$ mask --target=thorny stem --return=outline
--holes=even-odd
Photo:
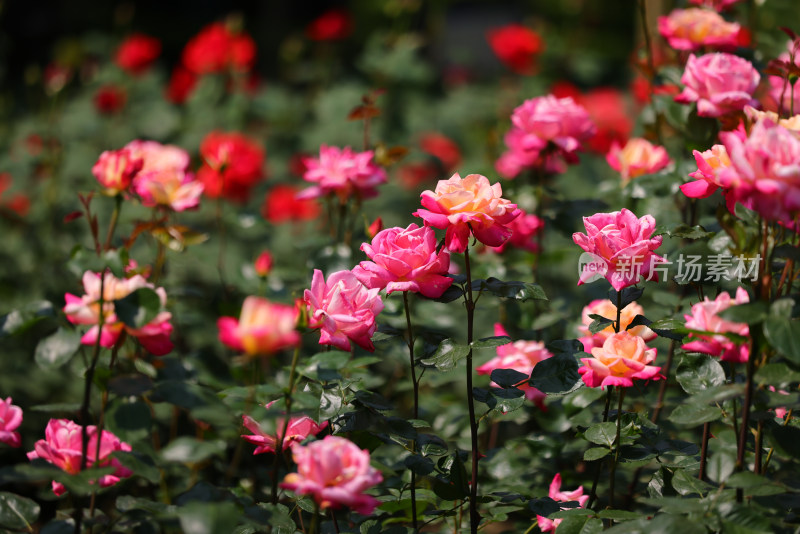
[[[620,445],[621,425],[622,406],[625,393],[625,389],[619,387],[618,404],[616,423],[615,452],[610,469],[609,480],[610,487],[609,496],[609,506],[613,508],[614,504],[615,484],[615,477],[616,467],[618,463],[621,444]]]
[[[284,395],[286,416],[282,429],[278,436],[275,451],[275,457],[273,467],[272,500],[273,504],[278,504],[278,474],[279,460],[282,455],[284,439],[287,433],[290,420],[292,403],[292,396],[295,385],[296,375],[297,377],[296,369],[299,359],[300,347],[298,344],[294,351],[290,370],[289,385]]]
[[[477,534],[480,517],[477,507],[478,461],[478,427],[475,415],[473,392],[473,379],[472,375],[473,369],[473,355],[472,346],[474,331],[474,312],[475,306],[473,298],[471,271],[468,248],[465,248],[465,264],[467,292],[467,341],[470,348],[466,358],[467,388],[471,443],[471,454],[472,462],[469,506],[470,518],[470,530],[472,534]]]
[[[418,419],[419,403],[419,385],[416,376],[414,350],[414,340],[412,328],[408,295],[408,291],[404,291],[403,294],[405,314],[406,316],[409,354],[412,384],[413,388],[413,415],[414,419]],[[411,495],[412,523],[414,531],[418,531],[418,523],[416,501],[416,473],[411,469],[410,493]],[[416,441],[412,440],[410,445],[412,453],[416,454]]]

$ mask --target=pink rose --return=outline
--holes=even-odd
[[[276,447],[284,428],[285,420],[279,418],[275,420],[276,431],[274,435],[268,433],[251,417],[247,415],[242,416],[244,427],[253,435],[241,435],[243,439],[258,446],[254,451],[254,455],[265,453],[275,452]],[[282,445],[284,451],[294,444],[301,442],[311,435],[316,435],[328,426],[328,421],[324,421],[320,424],[308,416],[303,415],[299,417],[290,417]],[[266,404],[266,408],[270,408],[275,401]]]
[[[621,174],[623,185],[631,179],[646,174],[650,174],[660,171],[672,162],[665,148],[660,146],[654,145],[645,139],[641,138],[632,138],[622,148],[616,140],[612,144],[610,150],[606,156],[606,160],[610,166]]]
[[[65,294],[66,305],[63,309],[69,321],[74,324],[83,325],[93,325],[80,340],[83,344],[94,345],[99,334],[101,347],[111,348],[117,343],[123,331],[136,338],[146,350],[157,356],[165,355],[172,350],[173,345],[169,338],[173,328],[170,323],[171,313],[163,310],[166,304],[166,294],[163,288],[157,288],[138,274],[126,279],[119,279],[107,272],[104,277],[102,298],[103,302],[102,311],[99,305],[101,298],[101,274],[88,271],[83,274],[82,282],[86,294],[81,297],[69,293]],[[133,328],[125,324],[116,316],[114,301],[121,299],[142,288],[154,289],[160,300],[162,310],[147,324],[139,328]]]
[[[579,371],[585,384],[589,387],[619,386],[624,387],[632,387],[634,379],[660,379],[660,367],[647,365],[654,361],[656,356],[656,349],[648,348],[641,337],[633,335],[626,331],[622,331],[609,336],[601,347],[592,348],[591,353],[594,358],[581,358],[584,365]]]
[[[573,241],[585,251],[592,254],[595,261],[605,262],[605,277],[617,291],[639,282],[641,276],[658,281],[658,274],[654,269],[654,265],[664,260],[653,252],[662,244],[662,236],[651,237],[655,227],[655,220],[650,214],[639,219],[629,210],[623,208],[620,212],[600,213],[583,219],[587,233],[573,233]],[[598,273],[586,266],[580,276],[578,285],[582,284],[589,278]]]
[[[726,50],[735,49],[744,39],[741,26],[735,23],[729,23],[715,11],[697,8],[689,8],[685,9],[675,9],[667,16],[658,16],[658,26],[659,32],[668,42],[671,47],[677,50],[695,51],[703,47],[709,47]]]
[[[360,514],[370,514],[380,502],[375,498],[363,492],[383,480],[381,473],[370,465],[369,451],[360,449],[353,443],[345,438],[329,435],[322,440],[313,442],[306,446],[295,444],[292,448],[293,459],[297,466],[298,472],[287,474],[280,487],[294,491],[297,495],[311,495],[317,504],[322,509],[347,507]]]
[[[589,499],[589,495],[583,495],[583,487],[581,486],[572,491],[561,491],[561,476],[559,472],[554,477],[549,488],[549,492],[548,496],[552,499],[558,502],[563,502],[578,501],[579,507],[583,508]],[[554,532],[563,519],[558,519],[550,520],[543,516],[537,515],[537,519],[538,525],[542,532]]]
[[[679,186],[681,190],[687,197],[694,198],[706,198],[712,194],[721,186],[718,177],[719,172],[732,165],[726,149],[724,145],[713,145],[711,149],[701,152],[694,150],[693,154],[698,167],[698,170],[688,175],[696,180]]]
[[[351,349],[351,341],[369,351],[375,351],[371,338],[377,328],[375,318],[383,308],[383,304],[378,294],[380,289],[369,289],[361,283],[353,273],[345,270],[332,273],[326,281],[321,271],[315,268],[310,289],[304,291],[304,301],[308,308],[310,328],[321,328],[319,344],[331,345],[346,351]]]
[[[689,0],[689,3],[702,7],[710,8],[715,10],[721,12],[728,9],[735,4],[741,0]]]
[[[64,419],[52,419],[48,422],[45,432],[45,439],[36,441],[34,451],[26,453],[29,459],[41,458],[55,465],[70,474],[75,475],[81,471],[82,448],[82,427],[72,421]],[[87,448],[86,467],[103,467],[112,466],[116,470],[111,474],[102,476],[99,480],[100,487],[106,487],[114,485],[123,477],[128,477],[133,474],[131,470],[121,465],[117,459],[108,458],[113,452],[120,451],[130,452],[132,448],[109,431],[103,430],[100,439],[99,455],[97,453],[97,427],[92,425],[87,427],[88,444]],[[60,496],[66,491],[64,485],[53,480],[52,485],[54,493]]]
[[[737,323],[721,319],[718,314],[729,307],[749,302],[749,295],[744,288],[738,287],[734,301],[727,292],[720,293],[715,300],[710,300],[706,296],[703,302],[698,302],[691,307],[691,315],[684,315],[687,329],[716,333],[710,334],[691,333],[690,338],[694,340],[681,346],[684,350],[704,353],[718,357],[725,361],[744,362],[748,360],[749,354],[749,348],[747,343],[738,343],[721,334],[731,333],[746,337],[750,335],[747,323]]]
[[[448,180],[440,180],[437,184],[435,191],[426,190],[421,195],[423,209],[416,210],[412,215],[423,218],[425,225],[447,230],[445,240],[448,249],[453,252],[465,252],[471,233],[477,240],[489,246],[499,246],[509,238],[512,232],[507,225],[521,213],[516,205],[501,197],[502,189],[499,183],[491,185],[485,176],[472,174],[462,179],[457,172]]]
[[[267,356],[286,348],[298,345],[300,341],[300,335],[296,330],[298,315],[298,310],[295,306],[273,303],[263,297],[249,296],[244,301],[239,319],[232,317],[221,317],[217,322],[220,341],[234,350],[241,351],[250,356]]]
[[[388,295],[394,291],[405,291],[418,292],[429,298],[439,298],[454,280],[443,275],[448,273],[450,259],[448,251],[436,252],[437,242],[434,231],[429,227],[420,227],[412,223],[405,229],[397,227],[383,230],[376,234],[371,244],[364,243],[360,247],[372,261],[363,261],[351,271],[367,287],[371,289],[386,289]]]
[[[730,205],[738,201],[744,206],[757,212],[765,219],[790,224],[794,222],[800,211],[800,139],[797,134],[766,119],[762,119],[753,126],[747,139],[743,140],[735,134],[724,132],[720,135],[730,157],[731,165],[719,172],[718,177],[720,184],[726,191]]]
[[[297,198],[313,198],[335,193],[342,202],[353,195],[362,198],[370,198],[378,195],[376,186],[386,182],[387,178],[385,170],[373,162],[373,151],[355,152],[349,146],[343,149],[321,145],[319,158],[304,158],[303,163],[307,167],[302,179],[317,185],[306,189],[299,194]]]
[[[21,437],[19,432],[14,431],[21,425],[23,418],[23,412],[21,408],[12,404],[12,398],[9,397],[4,400],[0,399],[0,442],[5,443],[12,447],[19,447],[21,444]]]
[[[530,251],[535,253],[540,252],[537,237],[544,229],[544,221],[535,215],[526,213],[520,209],[520,215],[509,223],[508,227],[512,230],[511,237],[506,241],[497,247],[487,247],[491,250],[497,253],[503,253],[509,246],[516,248]]]
[[[599,299],[591,302],[582,309],[582,323],[577,329],[582,336],[579,340],[583,343],[585,352],[591,352],[592,348],[602,346],[608,337],[614,334],[614,327],[610,324],[602,330],[594,334],[589,331],[589,327],[594,320],[589,315],[599,315],[608,319],[616,320],[617,306],[609,299]],[[656,338],[656,334],[646,326],[642,325],[636,326],[630,329],[627,328],[638,314],[644,316],[644,310],[638,303],[632,302],[623,309],[620,315],[621,331],[625,330],[633,335],[641,337],[646,341]]]
[[[538,362],[553,356],[546,348],[543,342],[537,341],[519,340],[496,347],[497,356],[475,369],[477,373],[483,375],[491,375],[491,372],[497,369],[512,369],[529,376]],[[539,409],[546,410],[544,403],[546,395],[526,382],[517,387],[525,392],[526,398],[534,402]],[[501,324],[497,323],[494,327],[495,336],[507,336],[507,333]]]
[[[196,208],[199,204],[200,197],[203,191],[203,184],[195,179],[194,175],[188,172],[190,158],[187,152],[177,146],[169,145],[163,145],[154,141],[146,141],[136,140],[127,144],[125,148],[131,151],[134,156],[142,158],[144,162],[143,167],[133,180],[133,189],[141,199],[143,205],[147,207],[164,206],[176,211],[182,211]]]
[[[675,101],[686,104],[696,102],[698,115],[708,117],[718,117],[741,110],[747,105],[757,105],[757,101],[752,96],[760,80],[760,75],[750,62],[737,56],[725,53],[713,53],[697,57],[693,54],[689,57],[681,81],[685,86],[683,92],[675,97]]]
[[[92,172],[98,181],[105,189],[104,193],[108,195],[113,196],[127,190],[130,186],[134,177],[141,169],[144,163],[143,159],[134,156],[131,151],[124,149],[118,150],[104,151],[92,168]]]

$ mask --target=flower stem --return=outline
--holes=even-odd
[[[466,359],[466,373],[469,416],[471,440],[471,455],[472,459],[470,495],[469,501],[470,523],[470,530],[472,534],[477,534],[480,519],[477,504],[478,462],[479,458],[478,443],[478,425],[476,420],[473,393],[473,379],[472,375],[473,361],[472,345],[474,333],[474,315],[475,305],[473,300],[471,270],[468,247],[465,251],[465,264],[467,292],[466,306],[467,310],[467,342],[470,347]]]
[[[614,504],[615,490],[615,477],[616,467],[618,463],[621,444],[620,445],[621,425],[622,405],[625,394],[625,389],[619,387],[618,406],[616,422],[615,452],[610,469],[609,480],[610,485],[609,498],[609,506],[613,508]]]
[[[414,419],[418,419],[419,405],[419,386],[416,375],[414,351],[414,340],[412,328],[408,295],[408,291],[403,291],[404,306],[407,325],[407,341],[409,350],[410,366],[413,391],[413,415]],[[412,519],[412,523],[414,531],[418,531],[418,523],[416,501],[416,474],[414,470],[411,470],[410,492],[411,496]],[[410,445],[412,454],[416,454],[416,440],[412,440]]]
[[[272,500],[273,504],[278,504],[278,476],[279,458],[282,456],[284,440],[287,433],[290,420],[292,403],[292,396],[295,384],[296,376],[296,369],[299,358],[300,348],[299,344],[294,351],[290,370],[289,385],[284,395],[286,416],[282,429],[278,436],[275,451],[275,458],[273,466],[273,475]]]
[[[703,432],[701,452],[699,472],[698,475],[698,480],[703,480],[705,476],[705,471],[707,459],[708,451],[708,446],[710,435],[710,422],[706,422],[703,427]]]
[[[111,243],[113,236],[119,217],[121,209],[123,198],[121,194],[117,194],[115,197],[115,206],[112,214],[107,233],[104,248],[105,252],[111,248]]]
[[[587,504],[586,508],[590,508],[596,499],[597,495],[596,490],[599,480],[603,461],[597,463],[597,469],[593,481],[590,493],[590,498]],[[607,391],[603,416],[603,422],[608,422],[608,415],[610,407],[611,399],[613,392],[613,386],[607,386]]]

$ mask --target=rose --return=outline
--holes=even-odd
[[[263,176],[264,151],[256,142],[237,132],[229,132],[211,131],[202,141],[200,147],[200,153],[204,163],[197,173],[197,178],[204,186],[204,193],[211,198],[223,197],[234,201],[243,202],[248,199],[251,189]]]
[[[500,253],[505,251],[509,246],[529,251],[534,253],[539,252],[539,244],[536,238],[539,233],[543,231],[544,225],[544,221],[535,215],[526,213],[520,209],[520,215],[509,223],[509,227],[512,231],[510,238],[498,247],[488,247],[495,252]]]
[[[723,334],[729,333],[745,337],[749,337],[749,326],[745,323],[738,323],[722,319],[718,316],[722,311],[732,306],[749,302],[749,296],[745,288],[739,287],[733,300],[727,292],[722,292],[712,301],[708,297],[692,306],[690,315],[684,315],[686,329],[702,331],[690,334],[691,341],[682,346],[683,350],[699,352],[719,357],[723,360],[741,363],[747,361],[749,356],[749,349],[746,340],[736,342]]]
[[[706,117],[718,117],[741,110],[747,105],[757,105],[757,101],[752,96],[760,80],[760,75],[750,62],[737,56],[725,53],[714,53],[696,57],[693,53],[688,59],[681,81],[685,86],[681,94],[675,96],[675,101],[686,104],[696,102],[698,115]]]
[[[614,333],[614,327],[610,324],[600,331],[592,334],[588,328],[594,320],[590,315],[599,315],[608,319],[616,320],[617,307],[610,299],[598,299],[591,302],[583,308],[581,317],[582,323],[577,329],[582,336],[579,340],[583,343],[585,352],[591,352],[592,347],[600,347],[610,335]],[[646,326],[641,325],[628,329],[628,327],[637,315],[645,316],[643,308],[635,302],[631,302],[620,312],[620,321],[621,325],[619,329],[627,331],[648,341],[656,337],[655,333]]]
[[[648,348],[641,337],[633,335],[626,331],[621,331],[608,337],[601,347],[596,347],[591,349],[592,358],[581,358],[584,366],[578,369],[585,384],[590,387],[618,386],[625,387],[632,387],[634,379],[660,379],[660,367],[647,365],[654,361],[656,356],[656,349]]]
[[[539,35],[529,28],[519,24],[510,24],[499,28],[491,29],[487,34],[488,41],[494,53],[508,68],[517,73],[527,75],[533,74],[534,61],[537,54],[543,50],[543,42]]]
[[[581,486],[574,490],[570,491],[561,491],[561,476],[558,472],[554,477],[550,485],[548,494],[549,498],[557,502],[566,502],[577,501],[580,508],[584,507],[589,499],[589,495],[583,495],[583,487]],[[537,523],[542,532],[554,532],[563,519],[559,518],[551,520],[543,516],[537,515]]]
[[[614,141],[606,157],[608,164],[614,169],[620,172],[624,184],[633,178],[646,174],[651,174],[661,170],[671,163],[668,153],[664,147],[654,145],[645,139],[641,138],[631,138],[622,148],[618,142]]]
[[[249,356],[267,356],[285,348],[295,346],[300,343],[300,336],[296,329],[299,310],[294,306],[273,303],[262,297],[249,296],[244,301],[239,319],[231,317],[221,317],[217,323],[220,341],[235,350],[244,352]]]
[[[342,149],[321,144],[319,158],[304,158],[303,162],[306,168],[302,178],[306,181],[317,184],[302,191],[298,198],[314,198],[334,194],[339,197],[340,201],[344,201],[353,196],[360,198],[370,198],[378,195],[376,186],[386,182],[387,178],[385,170],[373,162],[373,151],[355,152],[349,146]]]
[[[182,211],[196,208],[199,204],[200,197],[203,191],[203,184],[196,180],[192,174],[187,172],[190,161],[188,153],[179,147],[171,145],[165,145],[152,141],[135,140],[124,146],[136,156],[142,158],[144,162],[142,168],[133,180],[133,188],[141,199],[143,205],[148,207],[165,206],[177,211]]]
[[[715,144],[710,149],[703,152],[694,150],[693,155],[698,166],[698,170],[688,175],[696,180],[679,186],[681,190],[687,197],[694,198],[706,198],[715,192],[720,186],[718,175],[720,171],[731,165],[730,158],[724,145]]]
[[[733,49],[741,43],[745,36],[740,25],[736,23],[729,23],[718,13],[710,10],[697,8],[690,8],[686,9],[675,9],[667,16],[659,16],[658,21],[658,31],[674,49],[693,51],[703,47],[710,47],[728,50]]]
[[[12,447],[19,447],[21,444],[21,438],[20,433],[15,431],[19,427],[23,420],[23,412],[21,408],[12,404],[12,398],[8,397],[4,400],[0,397],[0,442],[5,443]]]
[[[155,60],[159,55],[161,51],[161,44],[158,39],[142,34],[135,33],[127,37],[120,45],[116,52],[115,59],[118,66],[132,74],[137,75],[145,71]]]
[[[285,420],[279,418],[275,420],[276,434],[272,435],[263,430],[259,423],[248,415],[243,415],[242,420],[246,429],[253,433],[252,435],[242,435],[241,437],[247,441],[257,445],[253,455],[271,452],[275,452],[280,436],[284,431]],[[302,442],[309,436],[318,434],[328,426],[328,421],[324,421],[320,424],[308,416],[303,415],[299,417],[290,417],[286,432],[283,438],[282,449],[284,451],[294,444]],[[264,406],[268,409],[273,405],[275,400]]]
[[[144,160],[140,157],[136,157],[131,150],[123,148],[119,150],[105,151],[101,154],[92,169],[92,173],[98,181],[105,189],[104,193],[113,196],[127,190],[132,183],[133,179],[142,168],[144,164]]]

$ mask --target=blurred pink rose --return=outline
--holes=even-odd
[[[667,16],[658,16],[658,26],[659,32],[668,42],[671,47],[677,50],[695,51],[703,47],[707,47],[725,50],[732,50],[742,43],[746,35],[740,35],[742,29],[739,24],[728,22],[716,12],[707,9],[695,8],[675,9]]]
[[[646,174],[650,174],[660,171],[672,162],[665,148],[651,143],[644,138],[632,138],[622,148],[615,140],[606,156],[606,159],[609,165],[621,174],[623,185],[631,179]]]
[[[581,486],[574,490],[570,491],[561,491],[561,476],[559,472],[554,477],[551,483],[548,496],[555,501],[562,502],[578,501],[579,507],[584,508],[589,499],[589,495],[583,495],[583,487]],[[537,519],[538,525],[542,532],[554,532],[563,519],[560,518],[552,520],[545,518],[547,517],[537,515]]]
[[[448,272],[450,261],[449,253],[445,251],[436,252],[437,240],[433,229],[427,226],[419,227],[413,223],[404,229],[397,227],[382,230],[374,237],[371,244],[365,243],[360,246],[371,261],[363,261],[351,271],[367,288],[380,289],[386,288],[387,294],[397,291],[405,291],[418,292],[429,298],[439,298],[454,280],[445,276]]]
[[[610,213],[599,213],[583,219],[587,234],[573,233],[573,241],[585,251],[594,255],[593,259],[605,262],[606,270],[604,276],[617,291],[639,282],[641,276],[658,281],[658,273],[652,268],[664,259],[653,252],[662,244],[662,236],[651,237],[655,227],[655,219],[650,215],[639,218],[627,209]],[[587,267],[580,273],[579,286],[598,272]]]
[[[352,196],[360,198],[370,198],[378,195],[376,186],[384,183],[388,180],[385,170],[373,162],[373,151],[355,152],[349,146],[343,149],[321,145],[319,158],[304,158],[303,162],[307,168],[302,178],[310,183],[318,184],[303,190],[297,198],[313,198],[335,193],[342,202]]]
[[[281,484],[282,488],[292,490],[298,495],[310,495],[322,510],[345,507],[364,515],[370,514],[381,501],[363,492],[383,480],[381,473],[370,465],[369,451],[360,449],[352,442],[342,437],[328,435],[322,440],[313,442],[306,446],[296,444],[292,448],[293,459],[299,471],[287,475]]]
[[[592,348],[602,346],[608,337],[614,334],[613,324],[609,324],[606,328],[594,334],[589,331],[589,327],[594,320],[589,316],[595,314],[616,321],[616,306],[610,299],[596,299],[583,308],[581,317],[582,323],[577,329],[582,336],[579,340],[583,343],[585,352],[591,352]],[[643,325],[636,326],[630,329],[627,328],[638,314],[644,316],[644,310],[638,303],[632,302],[623,309],[620,315],[621,331],[625,330],[633,335],[642,337],[646,342],[656,337],[656,333]]]
[[[713,9],[719,12],[726,10],[741,0],[689,0],[690,4]]]
[[[119,150],[105,151],[99,156],[98,160],[92,168],[92,172],[98,181],[105,189],[104,193],[111,196],[116,195],[128,189],[137,173],[141,170],[144,163],[143,159],[134,156],[130,150],[124,149]]]
[[[268,356],[280,350],[298,345],[300,341],[300,335],[296,330],[298,315],[298,310],[295,306],[273,303],[263,297],[249,296],[244,301],[239,319],[232,317],[221,317],[217,322],[220,341],[234,350],[241,351],[250,356]]]
[[[491,372],[497,369],[512,369],[529,376],[538,362],[552,357],[551,353],[546,349],[544,343],[539,341],[519,340],[496,347],[497,356],[475,369],[477,373],[483,375],[491,375]],[[546,410],[544,403],[546,395],[526,382],[516,387],[525,392],[526,398],[534,402],[539,409]],[[494,329],[494,336],[509,336],[501,324],[496,323]],[[492,381],[491,385],[496,386]]]
[[[748,360],[749,350],[747,342],[737,343],[722,334],[729,333],[747,337],[749,333],[749,326],[745,323],[737,323],[721,319],[718,314],[729,307],[749,302],[749,295],[744,288],[738,287],[735,299],[731,299],[730,295],[726,292],[720,293],[715,300],[711,300],[707,297],[701,302],[694,304],[691,309],[691,315],[684,315],[686,322],[685,326],[689,329],[716,333],[708,334],[691,333],[690,338],[694,340],[681,346],[684,350],[704,353],[718,357],[725,361],[744,362]]]
[[[375,351],[371,338],[377,328],[376,317],[384,307],[378,293],[380,288],[369,289],[361,283],[353,273],[345,270],[332,273],[326,281],[321,271],[315,268],[310,289],[304,291],[304,300],[309,312],[309,328],[321,328],[319,344],[331,345],[346,351],[351,349],[351,341],[369,351]]]
[[[673,98],[677,102],[686,104],[696,102],[698,115],[706,117],[719,117],[732,112],[741,111],[747,105],[753,106],[759,104],[752,96],[760,80],[760,75],[750,62],[740,57],[725,53],[714,53],[696,57],[693,53],[688,60],[681,81],[685,86],[682,93]]]
[[[89,271],[83,274],[82,282],[86,294],[80,297],[69,293],[65,294],[66,305],[63,309],[69,321],[74,324],[83,325],[93,325],[81,338],[82,344],[95,345],[99,333],[101,346],[111,348],[117,343],[123,331],[136,338],[146,350],[157,356],[165,355],[172,350],[173,345],[169,338],[173,328],[170,322],[171,313],[163,310],[166,304],[166,294],[164,288],[157,288],[142,276],[138,274],[126,279],[119,279],[109,272],[104,275],[102,298],[103,302],[102,313],[99,305],[101,294],[101,274]],[[125,325],[116,315],[114,301],[121,299],[142,288],[154,289],[160,300],[161,310],[150,322],[138,329]],[[99,332],[98,323],[102,323],[102,332]]]
[[[520,209],[520,215],[509,223],[508,227],[513,231],[509,239],[497,247],[487,247],[497,253],[502,253],[510,246],[514,248],[527,250],[534,253],[539,252],[539,244],[536,238],[540,232],[544,230],[544,221],[535,215],[526,213]]]
[[[258,446],[254,451],[253,455],[274,452],[284,428],[285,420],[280,418],[275,419],[275,435],[265,432],[256,420],[248,415],[242,415],[244,427],[253,435],[241,435],[243,439]],[[308,416],[303,415],[299,417],[290,417],[282,445],[284,451],[294,444],[301,442],[311,435],[316,435],[328,426],[328,421],[324,421],[320,424]],[[265,408],[270,408],[274,401],[267,404]]]
[[[660,379],[660,367],[647,365],[654,361],[656,356],[656,349],[648,348],[641,337],[633,335],[626,331],[622,331],[611,335],[607,338],[601,347],[596,347],[591,350],[593,358],[581,358],[584,365],[579,371],[585,384],[590,387],[618,386],[625,387],[632,387],[634,379]]]
[[[688,197],[693,198],[706,198],[715,192],[721,186],[717,176],[723,169],[730,166],[731,162],[726,149],[724,145],[713,145],[712,148],[701,153],[694,149],[693,154],[699,170],[689,174],[696,181],[686,183],[680,186],[681,191]]]
[[[72,421],[64,419],[52,419],[48,422],[45,432],[45,439],[36,441],[34,451],[26,453],[30,460],[41,458],[55,465],[70,474],[75,475],[81,471],[82,446],[82,427]],[[116,470],[111,474],[102,476],[99,480],[100,487],[106,487],[114,485],[122,478],[131,476],[133,472],[120,464],[118,460],[107,458],[115,451],[131,451],[131,447],[109,431],[103,430],[100,439],[99,455],[97,455],[97,427],[92,425],[87,427],[88,444],[87,448],[86,467],[101,467],[112,466]],[[60,496],[66,491],[64,485],[53,480],[52,487],[55,494]]]
[[[730,157],[731,165],[719,172],[718,177],[721,186],[725,189],[730,204],[738,202],[744,206],[757,212],[767,220],[780,222],[786,224],[793,224],[800,211],[800,138],[796,133],[774,123],[768,119],[762,119],[753,126],[747,139],[743,140],[734,133],[723,132],[720,136]]]
[[[186,151],[176,146],[170,145],[163,145],[154,141],[135,140],[127,144],[125,148],[144,160],[143,167],[133,180],[133,188],[140,197],[144,206],[148,207],[163,206],[178,211],[196,208],[199,204],[200,197],[203,191],[203,184],[195,179],[194,175],[188,172],[190,157]]]
[[[517,205],[501,197],[502,189],[499,183],[491,185],[486,177],[478,174],[471,174],[462,179],[457,172],[448,180],[440,180],[434,191],[426,190],[421,195],[422,206],[428,209],[419,209],[412,215],[423,218],[425,225],[447,230],[445,239],[447,247],[451,252],[465,252],[471,234],[479,241],[489,246],[499,246],[509,238],[512,232],[507,225],[521,213]]]
[[[19,432],[14,431],[21,425],[23,418],[23,412],[21,408],[12,404],[12,398],[9,397],[4,400],[0,399],[0,442],[5,443],[12,447],[19,447],[21,444],[21,437]]]

